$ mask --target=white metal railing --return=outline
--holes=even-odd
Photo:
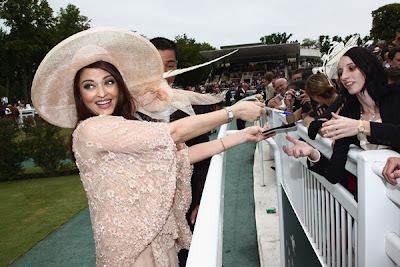
[[[383,179],[381,174],[384,165],[388,157],[395,156],[400,157],[400,154],[390,150],[364,151],[356,147],[350,149],[346,166],[347,170],[358,177],[358,204],[348,191],[339,184],[332,184],[323,177],[309,170],[305,160],[288,157],[282,150],[283,145],[291,146],[282,133],[273,138],[277,146],[271,146],[274,150],[275,162],[277,173],[282,173],[282,178],[276,180],[281,180],[282,185],[277,188],[286,194],[303,229],[322,266],[389,266],[400,265],[400,186],[392,186]],[[332,154],[331,143],[328,139],[317,136],[316,140],[309,140],[307,133],[307,129],[299,123],[297,132],[288,133],[295,138],[301,137],[329,158]],[[270,112],[267,117],[267,122],[273,127],[286,123],[284,116]],[[285,249],[281,250],[281,262],[285,264]],[[279,228],[283,231],[283,223]]]
[[[189,267],[200,267],[207,266],[211,267],[222,266],[222,245],[223,221],[224,199],[225,163],[225,151],[212,157],[202,195],[201,202],[196,222],[196,226],[193,235],[186,266]],[[230,134],[231,131],[227,131],[229,124],[225,124],[220,127],[218,139]]]

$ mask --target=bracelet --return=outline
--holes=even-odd
[[[222,140],[222,138],[218,139],[220,140],[223,147],[223,150],[225,153],[226,149],[226,148]]]
[[[316,152],[317,150],[318,155],[318,159],[316,160],[312,160],[309,156],[307,157],[310,162],[315,163],[319,161],[321,157],[321,155],[319,151],[320,150],[315,149]]]

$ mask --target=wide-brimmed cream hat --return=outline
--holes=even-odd
[[[174,95],[180,95],[176,98],[182,99],[183,94],[186,102],[192,104],[212,104],[222,101],[219,98],[197,94],[187,94],[181,90],[172,90],[163,78],[164,70],[163,63],[158,51],[147,39],[129,30],[105,27],[95,28],[80,32],[66,39],[53,48],[45,57],[37,69],[33,82],[31,92],[33,105],[40,116],[50,123],[60,127],[71,128],[76,127],[77,117],[73,89],[74,78],[78,70],[90,64],[101,60],[113,64],[120,72],[129,90],[139,106],[139,110],[149,113],[162,111],[173,103],[178,102],[178,106],[189,106],[187,105],[179,105],[180,101],[174,101]],[[177,107],[192,115],[190,110],[185,111],[183,107]]]

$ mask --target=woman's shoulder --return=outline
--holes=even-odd
[[[149,126],[153,125],[155,126],[159,124],[163,124],[164,123],[152,122],[144,121],[127,119],[121,116],[105,115],[97,115],[99,116],[94,116],[80,122],[77,128],[82,127],[90,127],[97,126],[105,124],[106,125],[112,125],[116,126],[125,124],[144,125]]]
[[[97,116],[91,117],[79,122],[74,132],[84,132],[90,129],[100,129],[103,127],[108,127],[112,124],[117,124],[123,121],[124,119],[123,117],[106,115],[99,115]]]
[[[103,115],[99,115],[87,119],[79,123],[74,132],[74,133],[85,134],[90,134],[95,133],[99,134],[114,133],[118,133],[122,131],[138,132],[142,133],[148,131],[154,131],[157,129],[162,129],[167,128],[166,123],[160,123],[143,121],[135,120],[128,120],[121,116]]]

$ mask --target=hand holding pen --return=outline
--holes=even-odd
[[[273,108],[271,108],[266,106],[262,108],[264,108],[264,109],[272,111],[278,113],[286,115],[293,115],[293,113],[286,111]],[[266,103],[264,102],[266,101],[262,100],[255,99],[256,102]]]
[[[286,115],[293,115],[293,113],[286,111],[273,108],[267,107],[263,107],[267,110],[268,110],[278,113]]]

